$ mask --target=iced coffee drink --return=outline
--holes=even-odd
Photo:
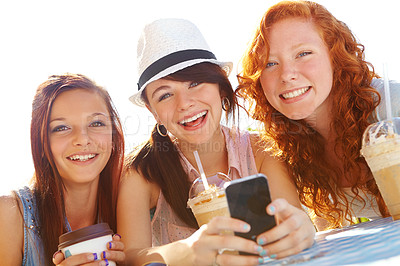
[[[218,173],[215,175],[207,178],[209,188],[205,189],[204,185],[201,178],[196,179],[193,183],[189,193],[189,199],[187,203],[191,209],[195,217],[199,227],[203,225],[208,223],[214,217],[219,216],[223,216],[230,217],[230,214],[228,204],[225,193],[225,189],[224,185],[230,181],[229,177],[222,173]],[[240,254],[235,250],[228,249],[224,249],[220,252],[227,254],[231,254],[236,255]],[[225,230],[220,234],[229,235],[234,235],[234,232]]]
[[[225,194],[225,190],[223,186],[225,182],[229,181],[229,179],[226,175],[220,174],[207,178],[209,185],[209,189],[206,191],[202,182],[201,178],[196,179],[193,184],[190,190],[188,204],[196,218],[199,227],[204,224],[208,223],[213,217],[218,216],[230,216],[229,210]]]
[[[369,126],[364,133],[361,153],[365,158],[372,172],[382,196],[394,220],[400,219],[400,118],[395,117],[391,119],[378,122]]]

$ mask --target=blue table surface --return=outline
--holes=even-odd
[[[391,217],[357,224],[333,230],[320,232],[316,234],[315,242],[312,247],[298,254],[278,260],[273,260],[266,258],[263,265],[289,265],[293,264],[300,265],[400,265],[400,220],[392,221]]]

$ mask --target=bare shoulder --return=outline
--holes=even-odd
[[[261,138],[258,132],[254,131],[249,131],[249,134],[250,142],[255,159],[256,158],[262,154],[264,153],[264,147],[263,147]]]
[[[251,142],[252,147],[256,147],[257,145],[259,146],[261,142],[261,138],[258,132],[256,131],[249,131],[250,142]]]
[[[298,195],[294,183],[291,178],[288,171],[288,166],[285,161],[277,157],[273,154],[272,150],[268,149],[271,145],[262,140],[259,134],[254,133],[250,135],[250,137],[253,151],[258,172],[263,174],[267,176],[272,198],[274,199],[281,198],[285,198],[292,206],[300,207],[300,203],[298,199]]]
[[[287,177],[287,166],[285,162],[281,159],[275,156],[271,148],[271,145],[261,138],[261,136],[257,133],[252,133],[250,136],[251,143],[257,168],[260,173],[269,174],[275,176],[279,176],[279,178]]]
[[[143,175],[134,169],[127,169],[123,174],[121,178],[121,180],[120,187],[124,188],[125,187],[132,188],[139,187],[142,191],[143,189],[147,190],[151,190],[155,187],[153,183],[148,181]]]
[[[9,215],[2,215],[0,216],[0,220],[3,221],[8,219],[13,220],[16,218],[20,218],[22,222],[22,218],[21,211],[22,213],[20,199],[13,195],[2,195],[4,196],[0,196],[0,212],[2,213],[6,213]],[[0,227],[0,230],[2,230],[2,227]]]
[[[0,239],[0,255],[2,258],[2,263],[5,263],[5,265],[21,265],[22,261],[23,247],[23,220],[22,213],[21,204],[19,200],[16,196],[12,195],[8,195],[4,196],[0,196],[0,213],[3,215],[0,215],[0,235],[2,236]]]
[[[132,168],[129,168],[124,171],[121,178],[121,183],[125,183],[136,182],[145,181],[144,179],[139,172]]]
[[[158,199],[158,195],[160,190],[158,186],[154,183],[149,181],[140,173],[134,169],[130,169],[125,171],[121,179],[120,188],[120,196],[126,195],[128,198],[132,198],[133,193],[134,194],[141,197],[143,201],[144,200],[148,199],[150,207],[153,207]]]
[[[151,225],[150,209],[156,206],[159,193],[159,189],[154,183],[150,182],[137,171],[133,169],[125,172],[122,177],[118,196],[117,209],[117,226],[119,234],[123,236],[122,240],[125,245],[125,250],[128,255],[128,251],[146,247],[151,247],[152,240]]]
[[[276,158],[272,156],[272,153],[268,151],[268,144],[264,141],[262,139],[258,132],[249,132],[250,134],[250,140],[252,149],[256,164],[257,168],[260,172],[264,164],[273,164],[275,163],[280,164],[280,163]]]

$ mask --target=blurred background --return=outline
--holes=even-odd
[[[136,71],[136,43],[144,24],[160,17],[176,17],[189,19],[199,27],[219,60],[232,61],[235,67],[230,79],[234,87],[237,85],[236,76],[238,63],[262,16],[267,8],[278,1],[266,0],[204,0],[200,1],[184,0],[109,1],[95,0],[46,0],[27,1],[14,0],[0,2],[0,80],[1,84],[0,125],[0,166],[3,174],[0,178],[0,195],[23,185],[30,179],[34,171],[31,157],[29,132],[30,128],[31,104],[37,86],[50,75],[68,72],[84,74],[108,90],[118,110],[124,127],[126,140],[126,150],[129,151],[136,145],[147,139],[154,125],[154,120],[149,112],[130,103],[128,98],[136,89],[137,78]],[[366,59],[374,64],[376,71],[383,77],[383,64],[387,63],[389,79],[398,79],[400,67],[399,36],[397,29],[399,25],[396,2],[389,0],[374,1],[364,0],[317,0],[339,19],[346,23],[366,49]],[[254,123],[245,117],[239,121],[246,126]]]

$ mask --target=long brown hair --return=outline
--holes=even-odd
[[[62,234],[66,232],[66,226],[64,222],[65,212],[63,186],[63,182],[57,170],[50,147],[49,136],[49,127],[50,115],[54,101],[63,92],[75,89],[82,89],[94,92],[101,96],[106,104],[112,123],[112,151],[109,160],[107,164],[100,174],[97,198],[98,217],[101,221],[109,223],[110,227],[116,232],[116,207],[118,187],[122,170],[124,155],[124,141],[121,124],[116,110],[114,107],[108,92],[83,75],[77,74],[52,75],[46,81],[39,85],[32,106],[31,137],[31,147],[35,171],[32,181],[34,196],[37,204],[40,227],[40,235],[43,242],[45,253],[45,258],[48,264],[51,265],[52,254],[57,250],[58,241],[58,237]]]
[[[144,176],[147,181],[156,183],[160,188],[166,200],[179,218],[193,228],[199,228],[193,214],[186,204],[188,199],[188,195],[191,184],[189,178],[182,165],[180,156],[175,145],[168,136],[164,137],[158,133],[155,126],[149,140],[142,146],[138,147],[128,156],[126,161],[127,169],[133,168]],[[234,113],[237,101],[231,85],[224,71],[217,65],[210,63],[200,63],[176,72],[166,77],[166,79],[184,82],[191,81],[202,83],[208,83],[219,84],[221,97],[228,97],[230,104],[226,112],[226,120],[228,121],[229,115]],[[144,100],[147,104],[149,102],[144,96]],[[166,129],[162,126],[160,126],[161,131]]]
[[[260,76],[266,65],[269,55],[269,33],[273,24],[281,20],[289,18],[303,18],[313,22],[329,51],[333,68],[333,83],[330,96],[335,107],[331,111],[333,119],[331,126],[337,136],[335,143],[335,154],[339,150],[343,151],[342,160],[345,172],[355,172],[359,175],[352,184],[352,190],[358,198],[362,199],[359,195],[358,188],[367,188],[376,198],[382,215],[387,216],[388,212],[370,171],[366,176],[361,175],[360,164],[366,165],[365,160],[360,156],[361,138],[364,131],[369,124],[368,119],[379,103],[381,97],[370,85],[373,78],[378,76],[374,73],[373,66],[364,60],[364,46],[358,42],[348,27],[342,22],[338,20],[323,6],[309,1],[285,1],[272,6],[264,15],[252,41],[242,60],[242,72],[238,75],[239,85],[237,93],[249,101],[252,117],[263,122],[262,138],[269,143],[273,143],[272,149],[276,155],[286,160],[298,190],[300,199],[303,204],[314,211],[316,215],[327,219],[333,227],[341,226],[344,218],[351,222],[351,210],[342,190],[337,186],[340,174],[323,156],[326,143],[322,136],[303,120],[291,120],[272,107],[265,97],[260,81]],[[340,208],[339,198],[345,203],[345,209]]]

